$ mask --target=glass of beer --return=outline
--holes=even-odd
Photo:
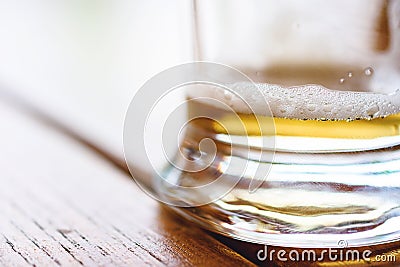
[[[361,0],[313,0],[303,1],[287,0],[275,1],[253,0],[202,0],[194,2],[195,60],[221,63],[238,69],[251,79],[268,102],[267,106],[253,97],[253,88],[248,81],[232,84],[233,89],[242,92],[242,96],[256,105],[256,111],[250,112],[229,92],[210,86],[203,90],[193,90],[188,93],[189,113],[193,116],[206,112],[218,117],[218,122],[198,119],[189,125],[182,146],[187,158],[195,158],[200,154],[199,145],[204,136],[213,141],[217,150],[212,167],[199,173],[183,172],[171,172],[170,179],[182,184],[200,180],[213,180],[215,173],[224,173],[223,165],[229,158],[252,165],[267,166],[268,176],[255,191],[248,191],[247,179],[258,179],[257,174],[235,184],[234,188],[215,201],[197,207],[175,208],[179,213],[213,231],[246,241],[296,247],[328,247],[337,245],[339,240],[346,240],[349,246],[371,245],[399,240],[400,234],[400,1],[392,0],[365,1]],[[167,198],[179,199],[180,195],[161,182],[158,189]],[[202,96],[214,98],[232,108],[228,110],[206,101],[195,101]],[[250,151],[245,157],[241,152],[243,138],[251,140]],[[272,136],[274,140],[274,147],[257,145],[257,141]],[[275,156],[255,158],[252,152],[272,150]],[[229,177],[239,176],[234,169],[229,172]],[[274,133],[270,131],[271,120],[274,126]],[[233,117],[240,118],[240,124]]]

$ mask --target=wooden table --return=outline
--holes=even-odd
[[[336,266],[340,265],[363,266],[397,266],[392,262],[368,264],[364,262],[319,262],[309,263],[258,261],[256,255],[262,246],[249,244],[207,232],[175,215],[170,210],[143,193],[131,179],[120,157],[109,153],[98,146],[88,138],[73,131],[60,121],[18,98],[6,97],[0,98],[1,151],[0,156],[1,173],[0,178],[0,266],[189,266],[253,266],[257,264],[267,266]],[[400,245],[398,243],[374,248],[374,253],[395,255],[400,263],[399,250]]]

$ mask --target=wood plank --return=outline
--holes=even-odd
[[[137,188],[134,182],[127,178],[126,173],[76,140],[58,131],[51,125],[42,123],[0,102],[0,123],[1,127],[0,152],[0,264],[7,266],[100,266],[166,266],[252,266],[253,264],[229,248],[214,239],[201,230],[173,215]]]

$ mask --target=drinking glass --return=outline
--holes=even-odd
[[[167,169],[167,181],[183,185],[202,180],[212,180],[221,172],[232,179],[242,178],[232,189],[220,198],[208,204],[194,207],[176,208],[179,213],[213,231],[245,241],[295,247],[328,247],[337,245],[338,241],[345,239],[349,246],[371,245],[398,240],[400,233],[400,1],[328,0],[284,0],[276,1],[254,0],[202,0],[193,2],[194,16],[194,47],[196,60],[221,63],[243,72],[253,83],[245,79],[231,84],[232,91],[210,86],[189,90],[189,116],[206,113],[218,117],[218,121],[203,119],[196,120],[188,126],[181,149],[187,158],[195,159],[201,155],[201,140],[207,138],[213,142],[217,154],[209,169],[197,173]],[[255,190],[249,190],[250,180],[257,180],[259,174],[243,175],[234,168],[227,171],[223,168],[231,159],[253,166],[265,166],[266,177]],[[167,199],[187,199],[163,181],[157,184],[157,190]],[[257,108],[250,112],[233,93],[237,91]],[[213,98],[230,107],[231,111],[207,101],[197,100],[202,97]],[[255,96],[254,83],[267,101],[267,105]],[[274,151],[273,157],[256,157],[260,151]],[[243,139],[250,143],[250,151],[243,153]],[[274,137],[274,146],[258,142]],[[275,129],[271,133],[271,122]]]

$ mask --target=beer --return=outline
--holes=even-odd
[[[213,112],[221,114],[219,123],[205,119],[196,120],[195,123],[202,127],[208,128],[218,134],[226,134],[229,132],[236,135],[260,136],[262,132],[269,133],[270,129],[264,127],[267,121],[272,119],[275,125],[275,132],[276,136],[286,136],[310,138],[325,138],[348,139],[368,139],[381,138],[400,135],[400,113],[372,119],[360,118],[343,120],[322,118],[316,119],[308,119],[288,118],[257,116],[250,114],[239,113],[234,116],[225,111],[217,109],[204,103],[191,102],[189,109],[194,115],[197,110],[214,109]],[[245,126],[245,130],[238,124],[242,122]],[[236,120],[236,115],[240,117],[240,121]]]
[[[286,86],[258,83],[257,85],[263,92],[270,107],[264,107],[262,100],[259,104],[253,98],[257,110],[246,110],[246,106],[237,98],[233,92],[216,88],[203,88],[190,96],[194,99],[204,93],[205,94],[224,103],[231,108],[231,111],[219,109],[208,104],[203,100],[190,102],[189,112],[192,117],[205,112],[203,110],[214,110],[208,112],[217,114],[219,122],[206,126],[221,134],[228,132],[232,134],[253,136],[272,134],[279,138],[301,138],[312,143],[312,138],[325,139],[325,143],[333,143],[328,150],[339,151],[343,149],[347,151],[361,149],[356,146],[352,149],[352,144],[356,145],[357,141],[361,141],[366,145],[363,149],[368,150],[378,148],[374,143],[378,142],[380,146],[389,146],[391,141],[385,143],[384,139],[391,140],[399,136],[400,126],[400,91],[394,91],[390,93],[378,93],[336,90],[330,90],[323,86],[312,84],[301,86]],[[251,89],[249,84],[231,84],[232,90],[240,91],[242,95],[251,97]],[[270,124],[265,122],[272,120],[275,127],[275,132],[271,134]],[[270,108],[272,113],[268,115],[263,111]],[[339,145],[344,141],[352,141],[347,143],[345,147]],[[321,73],[315,72],[315,76],[321,79]],[[360,79],[354,79],[353,86]],[[325,80],[324,84],[333,84]],[[280,150],[279,143],[275,149]],[[369,139],[371,140],[369,144],[365,143]]]
[[[195,215],[188,210],[183,211],[201,220],[205,219],[217,222],[223,221],[235,227],[235,232],[257,242],[257,237],[252,238],[251,232],[273,234],[268,237],[269,242],[281,243],[284,234],[308,234],[311,238],[303,236],[295,241],[298,246],[307,246],[308,242],[316,242],[312,235],[324,233],[327,242],[333,243],[342,238],[362,239],[364,234],[378,230],[382,221],[388,219],[400,224],[396,211],[400,206],[400,179],[400,119],[399,92],[384,94],[330,90],[318,85],[308,85],[297,87],[285,87],[278,85],[258,84],[271,104],[272,117],[263,111],[266,107],[250,111],[235,100],[235,91],[246,90],[246,84],[234,84],[232,92],[208,86],[189,94],[189,118],[195,118],[189,125],[182,151],[188,151],[186,157],[190,158],[200,150],[200,141],[205,138],[213,139],[217,148],[216,160],[208,169],[196,174],[183,173],[180,177],[181,185],[203,184],[219,178],[221,174],[234,178],[242,176],[236,187],[219,200],[205,206],[195,207]],[[264,177],[252,176],[230,168],[221,170],[221,166],[228,165],[231,158],[256,167],[271,166],[265,181],[261,181]],[[198,98],[202,93],[225,103],[233,109],[222,108],[208,103],[202,98]],[[249,184],[259,178],[261,186],[253,193],[249,193]],[[273,159],[255,156],[259,151],[275,152]],[[259,142],[272,137],[276,142]],[[203,114],[213,114],[211,120]],[[287,106],[287,102],[298,106]]]

